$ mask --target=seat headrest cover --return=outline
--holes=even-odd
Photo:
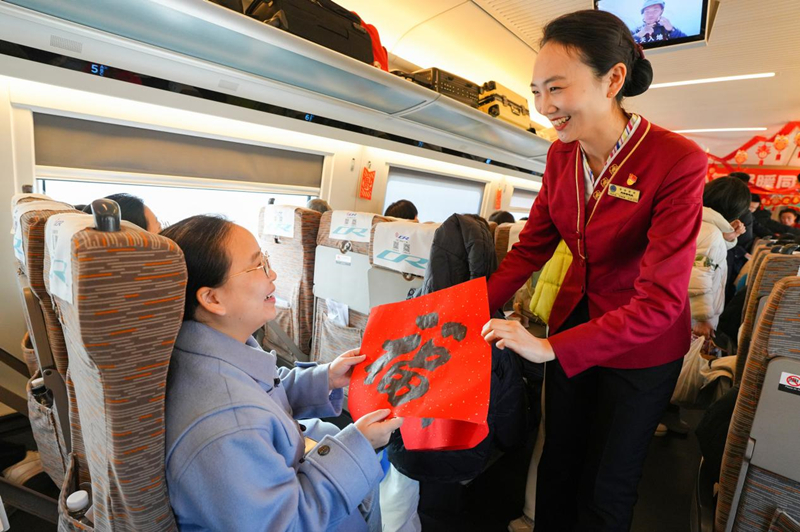
[[[31,193],[22,193],[13,195],[11,201],[11,206],[12,212],[15,206],[20,203],[26,201],[41,200],[54,201],[48,196],[43,194]]]
[[[519,241],[520,234],[525,225],[525,221],[510,224],[509,234],[508,249],[510,251],[513,245]]]
[[[258,232],[259,230],[259,239],[269,236],[275,236],[293,238],[295,227],[295,212],[297,207],[289,205],[267,205],[260,210]]]
[[[51,296],[56,296],[68,303],[73,304],[73,287],[71,242],[74,235],[87,228],[95,228],[95,221],[94,216],[88,214],[66,213],[64,214],[55,214],[49,218],[45,227],[45,241],[51,262],[48,279]],[[123,221],[122,226],[141,231],[139,227],[129,222]]]
[[[55,210],[53,211],[73,210],[72,206],[68,204],[51,200],[46,200],[22,202],[15,205],[12,212],[13,213],[11,233],[13,236],[13,243],[15,256],[24,266],[26,259],[23,247],[23,243],[22,226],[19,220],[23,214],[33,211]]]
[[[331,224],[329,238],[336,240],[345,240],[357,242],[369,243],[373,219],[375,215],[371,213],[363,213],[348,211],[333,211],[331,215]]]
[[[409,221],[407,222],[389,222],[376,225],[373,246],[373,264],[395,271],[420,276],[424,276],[430,258],[430,254],[435,232],[442,224],[423,224]]]

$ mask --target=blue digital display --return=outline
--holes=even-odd
[[[91,64],[91,73],[103,77],[108,69],[110,67],[104,66],[106,65],[95,64]]]
[[[306,114],[305,116],[305,120],[311,122],[309,121],[313,121],[314,117],[314,115],[312,114]]]

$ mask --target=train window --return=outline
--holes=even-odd
[[[518,220],[523,217],[527,217],[538,194],[538,192],[515,188],[511,197],[508,210]]]
[[[257,235],[259,214],[260,209],[274,199],[274,203],[287,205],[304,206],[312,196],[307,195],[249,191],[155,185],[50,179],[38,179],[38,189],[57,200],[73,204],[87,204],[96,199],[118,193],[128,193],[140,197],[156,215],[164,226],[198,214],[221,214]]]
[[[481,208],[485,187],[484,182],[440,176],[433,174],[398,168],[391,168],[389,174],[383,209],[399,199],[406,199],[412,202],[418,210],[418,217],[421,222],[442,222],[454,213],[471,214],[478,214]]]

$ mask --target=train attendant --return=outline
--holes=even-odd
[[[537,110],[550,119],[559,137],[550,148],[542,187],[519,239],[488,283],[491,309],[499,309],[532,274],[546,263],[562,239],[575,257],[551,311],[549,339],[536,339],[517,322],[491,319],[484,329],[484,337],[534,362],[546,362],[545,393],[545,444],[538,472],[535,526],[537,531],[629,531],[648,444],[671,396],[690,342],[691,324],[687,292],[702,215],[702,192],[708,159],[696,144],[623,110],[622,97],[640,95],[650,86],[653,70],[622,21],[605,11],[579,11],[557,18],[545,27],[531,85]]]

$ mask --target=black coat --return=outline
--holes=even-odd
[[[788,226],[772,219],[770,211],[760,208],[753,213],[755,224],[754,228],[757,233],[766,229],[771,234],[782,234],[789,233],[795,235],[800,235],[800,229]]]
[[[494,449],[506,451],[524,442],[527,425],[527,406],[520,357],[509,350],[501,350],[492,346],[492,368],[489,411],[488,415],[489,435],[473,449],[457,451],[436,451],[416,452],[406,450],[398,430],[387,447],[389,460],[401,473],[416,480],[442,483],[463,481],[475,478],[484,470]],[[493,237],[486,222],[478,217],[454,214],[444,222],[435,234],[423,285],[413,296],[420,296],[480,277],[487,277],[493,273],[497,266]]]

